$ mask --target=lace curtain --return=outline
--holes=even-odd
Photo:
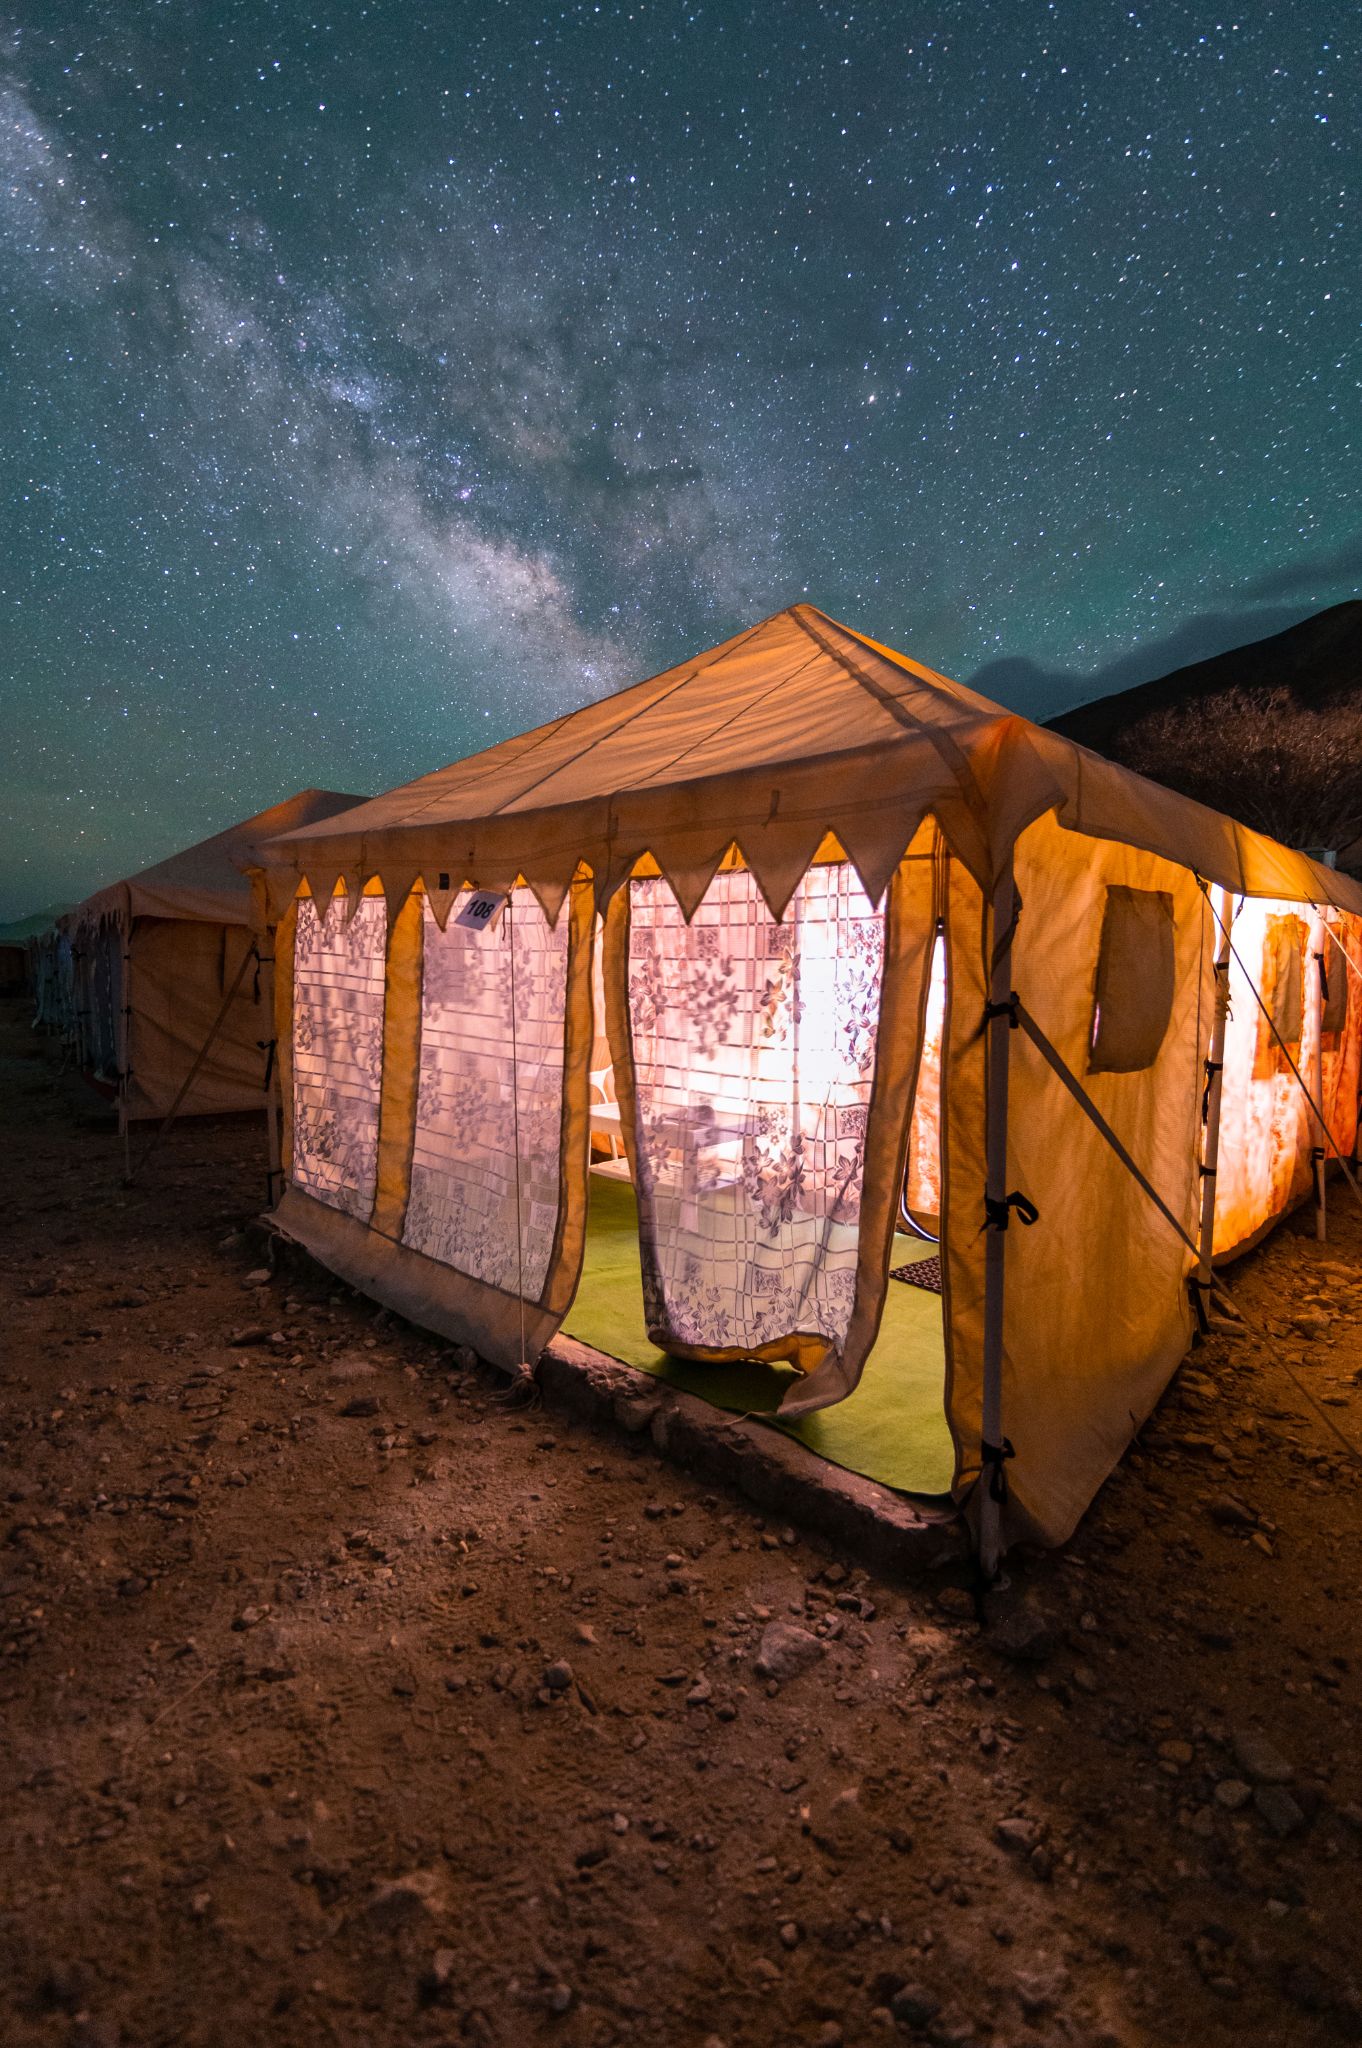
[[[322,919],[309,897],[298,902],[294,955],[292,1180],[313,1198],[367,1222],[375,1196],[382,1069],[387,915],[383,896],[363,896],[347,924],[345,897],[336,896]]]
[[[564,913],[553,928],[529,888],[520,888],[493,932],[474,930],[456,924],[467,895],[456,898],[443,933],[425,905],[418,1095],[414,1150],[403,1244],[478,1280],[535,1302],[544,1290],[558,1220],[569,917]],[[517,1145],[519,1160],[519,1233],[517,1229]]]
[[[689,1347],[754,1350],[797,1333],[821,1337],[840,1350],[850,1323],[855,1287],[864,1143],[875,1060],[885,925],[845,862],[809,870],[779,925],[774,922],[749,871],[717,874],[689,927],[665,879],[631,882],[628,994],[637,1112],[637,1177],[647,1326]]]

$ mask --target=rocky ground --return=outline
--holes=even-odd
[[[503,1405],[491,1377],[307,1268],[269,1279],[247,1224],[264,1193],[260,1133],[240,1123],[180,1127],[131,1191],[108,1118],[9,1008],[0,1033],[0,1114],[8,1202],[0,1456],[0,2039],[16,2048],[234,2048],[234,2044],[783,2044],[1304,2044],[1362,2037],[1362,1969],[1354,1964],[1362,1843],[1358,1462],[1328,1425],[1362,1442],[1362,1229],[1342,1188],[1327,1249],[1288,1228],[1235,1276],[1256,1333],[1203,1346],[1064,1554],[1010,1563],[1023,1622],[981,1631],[959,1571],[927,1584],[888,1584],[660,1462],[651,1446]]]

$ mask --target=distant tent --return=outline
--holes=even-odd
[[[62,913],[64,906],[52,908],[0,925],[0,995],[16,995],[36,985],[38,943],[44,933],[50,932],[56,920]]]
[[[1184,1356],[1210,1281],[1210,1253],[1241,1246],[1310,1186],[1313,1150],[1354,1147],[1362,1025],[1362,888],[1315,862],[1095,756],[800,604],[674,669],[380,797],[341,819],[282,834],[263,854],[276,940],[285,1181],[276,1224],[354,1286],[507,1367],[536,1360],[558,1328],[743,1412],[765,1407],[826,1455],[909,1490],[930,1470],[975,1520],[986,1561],[1010,1539],[1064,1540]],[[1293,1060],[1326,1107],[1327,1137],[1302,1106]],[[913,1229],[940,1232],[938,1297],[921,1242]]]
[[[179,1110],[184,1115],[257,1108],[265,1101],[266,1049],[271,1034],[253,959],[251,887],[244,871],[265,839],[333,816],[364,801],[355,795],[308,789],[90,896],[61,918],[58,930],[70,948],[74,1050],[84,1069],[131,1120],[164,1116],[174,1104],[234,986],[236,993]]]

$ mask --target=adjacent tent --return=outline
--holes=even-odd
[[[1360,1003],[1336,995],[1362,961],[1362,889],[1328,869],[1103,760],[801,604],[676,668],[317,825],[285,832],[263,851],[261,918],[278,922],[277,1018],[285,1124],[279,1228],[356,1286],[507,1367],[535,1357],[581,1311],[608,1174],[631,1182],[646,1341],[722,1403],[759,1360],[784,1390],[779,1419],[826,1445],[840,1414],[858,1412],[868,1439],[932,1333],[895,1315],[906,1228],[939,1228],[942,1290],[927,1378],[949,1434],[946,1480],[979,1524],[985,1555],[1018,1536],[1063,1541],[1187,1350],[1201,1209],[1203,1117],[1219,992],[1229,989],[1220,1246],[1229,1251],[1297,1197],[1323,1137],[1297,1109],[1221,936],[1236,908],[1254,988],[1270,932],[1284,1039],[1308,1065],[1325,1040],[1323,984],[1305,952],[1332,952],[1331,1136],[1346,1153],[1355,1143]],[[627,1153],[589,1170],[593,1131],[618,1130]]]
[[[179,1109],[185,1115],[258,1108],[265,1103],[270,1011],[262,997],[252,930],[251,886],[244,871],[270,836],[332,817],[365,801],[361,797],[316,789],[304,791],[90,896],[59,920],[63,946],[51,949],[49,1001],[54,1022],[61,1024],[63,968],[70,979],[69,1005],[77,1057],[93,1080],[119,1101],[121,1115],[133,1119],[164,1116],[173,1106],[223,1011],[221,1022]]]

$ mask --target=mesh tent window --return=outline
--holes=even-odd
[[[382,1077],[387,915],[383,896],[363,896],[347,920],[348,899],[338,894],[320,917],[311,897],[299,900],[294,951],[292,1182],[316,1199],[364,1222],[370,1217],[376,1193],[380,1094]]]
[[[628,993],[638,1116],[638,1182],[647,1323],[655,1339],[709,1350],[758,1349],[802,1333],[842,1345],[854,1302],[865,1134],[874,1067],[884,946],[884,922],[845,862],[810,868],[777,925],[748,869],[719,872],[688,926],[666,880],[632,881]]]
[[[552,926],[531,891],[521,886],[493,931],[471,929],[456,922],[471,892],[458,895],[442,933],[427,900],[424,907],[418,1096],[404,1245],[475,1279],[536,1302],[543,1293],[558,1224],[569,917]]]

